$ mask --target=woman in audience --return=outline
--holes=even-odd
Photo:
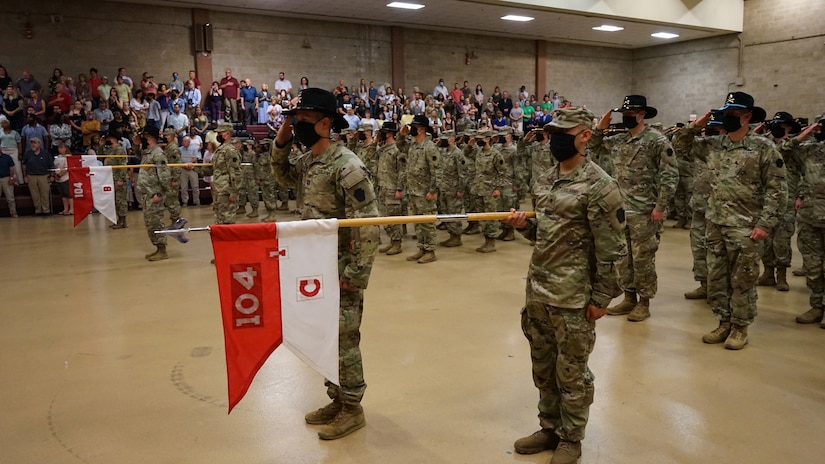
[[[207,110],[210,119],[213,124],[217,124],[222,118],[222,91],[219,86],[220,85],[218,81],[213,81],[208,94],[207,106]]]
[[[263,83],[260,90],[257,95],[259,103],[257,120],[259,124],[266,124],[268,116],[268,112],[273,96],[268,89],[268,84]]]
[[[67,121],[72,131],[70,147],[71,153],[82,153],[83,145],[82,123],[85,118],[84,104],[80,101],[75,101],[70,111],[67,115]]]
[[[485,98],[481,84],[477,84],[473,95],[474,99],[474,103],[479,114],[483,112],[484,108]]]
[[[41,125],[45,125],[46,119],[46,105],[45,101],[41,97],[41,91],[33,90],[30,92],[30,96],[28,104],[28,108],[33,108],[35,117]]]
[[[160,106],[160,127],[165,128],[167,119],[172,109],[170,104],[169,89],[165,83],[160,83],[158,87],[156,99]]]
[[[299,90],[301,90],[309,88],[309,82],[307,77],[301,77],[299,88]]]
[[[91,86],[85,74],[82,73],[78,75],[77,82],[75,86],[75,90],[76,96],[75,100],[78,100],[82,102],[84,106],[87,106],[87,110],[91,110],[92,95],[92,91]]]
[[[53,95],[55,92],[56,85],[61,82],[61,78],[63,74],[62,70],[58,68],[54,68],[53,75],[49,78],[48,82],[48,86],[50,91],[50,95]]]
[[[142,90],[137,90],[134,95],[134,97],[130,100],[129,105],[130,108],[137,118],[137,122],[138,128],[142,129],[146,123],[146,117],[149,105],[146,101]]]
[[[109,92],[108,100],[108,107],[111,109],[118,108],[122,108],[124,101],[122,101],[116,88],[112,87]]]
[[[3,113],[9,121],[11,128],[19,133],[21,131],[24,124],[24,113],[25,109],[23,105],[23,101],[19,96],[17,90],[10,83],[5,89],[3,103]]]
[[[66,120],[66,116],[62,114],[57,114],[58,108],[57,110],[52,123],[49,125],[48,129],[51,142],[51,151],[52,155],[56,155],[58,152],[58,147],[62,145],[66,146],[67,150],[71,142],[72,134],[72,129]]]

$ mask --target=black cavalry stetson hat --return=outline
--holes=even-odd
[[[641,109],[645,111],[645,119],[654,118],[658,113],[657,109],[653,107],[647,106],[646,97],[639,95],[627,95],[624,100],[622,106],[613,109],[612,112],[618,112]]]
[[[143,128],[143,129],[141,133],[147,135],[155,137],[156,139],[160,139],[160,130],[156,127],[152,125],[148,124]]]
[[[336,98],[331,92],[318,88],[308,88],[300,91],[297,102],[295,107],[284,112],[285,115],[292,115],[301,110],[316,111],[333,117],[333,128],[336,132],[349,126],[345,119],[337,111],[338,107]]]
[[[413,119],[409,125],[420,125],[424,126],[429,133],[433,134],[434,132],[433,128],[429,125],[429,120],[426,116],[422,115],[416,115]]]
[[[797,120],[793,118],[792,114],[782,111],[775,114],[771,120],[766,123],[771,125],[776,124],[787,124],[791,126],[791,134],[795,134],[801,132],[801,126]]]
[[[379,130],[381,131],[392,132],[398,132],[399,130],[397,123],[393,121],[385,121],[381,126]]]
[[[766,112],[763,108],[754,106],[754,100],[752,96],[743,92],[730,92],[727,97],[723,106],[718,110],[723,111],[730,109],[749,109],[753,115],[749,123],[759,123],[764,121],[766,116]]]

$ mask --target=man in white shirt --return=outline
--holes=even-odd
[[[346,111],[346,113],[343,118],[345,119],[348,124],[348,127],[354,130],[357,130],[360,124],[360,118],[355,114],[354,109],[350,106]]]
[[[292,99],[292,85],[290,81],[285,78],[285,73],[280,71],[279,75],[279,79],[275,81],[274,86],[276,93],[278,93],[282,90],[286,90],[288,98]]]
[[[445,86],[444,81],[443,79],[440,79],[438,84],[433,90],[433,98],[437,98],[439,94],[443,95],[444,100],[446,100],[449,95],[449,91],[447,87]]]
[[[167,127],[172,127],[175,131],[178,141],[181,141],[183,136],[188,132],[189,124],[189,119],[185,114],[181,112],[181,108],[179,104],[175,104],[173,107],[174,112],[167,117]]]
[[[185,103],[185,113],[189,119],[194,118],[195,108],[200,106],[202,96],[200,90],[195,87],[195,83],[192,79],[186,82],[186,87],[183,93],[182,98]]]
[[[193,203],[196,207],[200,205],[198,176],[194,168],[188,168],[184,167],[181,171],[180,178],[180,190],[183,206],[187,206],[189,199],[189,189],[191,188],[193,199]],[[189,136],[183,137],[183,142],[180,148],[181,158],[181,163],[187,164],[190,163],[194,164],[199,162],[200,156],[200,146],[195,144]],[[199,136],[196,136],[200,140]]]

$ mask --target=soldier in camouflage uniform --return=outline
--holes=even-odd
[[[241,154],[230,142],[232,136],[233,128],[231,123],[219,123],[215,130],[219,146],[215,152],[211,161],[212,165],[202,167],[201,176],[213,176],[212,185],[215,197],[214,209],[217,224],[234,224],[238,209],[237,204],[240,195],[239,191],[242,185]]]
[[[403,147],[401,159],[403,166],[399,181],[403,193],[409,197],[409,211],[411,215],[427,215],[436,214],[437,189],[440,182],[438,174],[439,154],[438,149],[428,137],[433,131],[426,116],[420,115],[414,118],[410,126],[409,133],[413,139]],[[415,261],[421,264],[431,263],[437,260],[435,253],[435,225],[431,223],[414,224],[418,242],[418,252],[406,258],[410,261]]]
[[[616,279],[616,265],[626,252],[622,198],[617,182],[584,155],[591,133],[593,113],[581,108],[560,109],[555,119],[545,127],[550,133],[553,155],[560,162],[533,183],[537,218],[526,221],[524,213],[515,213],[507,222],[517,228],[527,239],[536,242],[529,267],[526,288],[526,304],[521,317],[522,328],[530,346],[534,382],[540,393],[538,407],[541,430],[516,441],[514,447],[518,454],[531,454],[554,449],[550,464],[575,464],[581,456],[581,445],[594,396],[594,377],[588,366],[588,358],[594,347],[596,320],[603,316],[611,299],[620,292]]]
[[[796,213],[794,204],[799,188],[802,168],[795,157],[789,157],[785,159],[787,189],[789,195],[779,222],[771,234],[764,242],[762,261],[764,268],[764,272],[757,280],[757,286],[775,286],[778,291],[789,291],[789,285],[787,281],[787,270],[791,264],[792,251],[791,240],[795,231]],[[766,125],[770,131],[770,137],[778,147],[791,136],[800,133],[801,127],[788,112],[777,112],[773,118]]]
[[[475,165],[474,151],[468,151],[469,141],[476,135],[477,131],[472,128],[463,132],[462,143],[456,145],[462,152],[465,162],[467,176],[463,200],[465,211],[469,213],[479,212],[481,208],[475,196],[471,192],[471,188],[473,184],[476,170]],[[478,221],[470,221],[462,231],[463,235],[476,235],[482,233]]]
[[[710,170],[712,188],[707,210],[708,286],[708,299],[714,313],[719,320],[719,326],[701,338],[706,343],[724,343],[727,349],[740,350],[748,343],[748,327],[754,320],[757,313],[757,299],[756,284],[763,240],[768,237],[778,221],[787,196],[784,161],[772,142],[750,132],[749,123],[760,123],[765,117],[765,110],[755,106],[751,96],[742,92],[729,93],[723,108],[723,127],[728,134],[700,139],[695,138],[710,119],[710,112],[676,135],[688,143],[694,143],[694,155],[707,163]]]
[[[363,163],[347,147],[329,140],[330,131],[346,127],[346,121],[337,113],[336,97],[331,93],[321,89],[311,88],[300,91],[294,118],[288,117],[280,129],[272,149],[272,168],[277,181],[282,186],[305,185],[303,219],[351,218],[378,217],[378,206],[373,187]],[[318,437],[328,440],[341,438],[365,426],[365,417],[360,403],[366,388],[364,380],[360,346],[360,326],[363,310],[363,293],[367,286],[378,244],[379,229],[376,225],[356,228],[338,228],[340,296],[339,362],[340,387],[327,380],[328,394],[333,401],[326,406],[306,415],[306,423],[323,425]],[[301,175],[289,160],[290,142],[293,136],[293,126],[296,139],[311,150],[306,156],[307,171]]]
[[[377,145],[375,143],[373,136],[373,131],[374,127],[370,124],[361,124],[358,128],[356,136],[352,139],[357,139],[357,143],[354,150],[351,148],[357,155],[369,172],[372,180],[375,180],[375,174],[377,169],[376,152]]]
[[[543,174],[549,172],[555,168],[557,162],[551,154],[549,144],[549,139],[545,134],[543,130],[538,131],[534,130],[529,133],[523,140],[525,147],[526,158],[524,162],[525,167],[524,176],[522,182],[532,193],[534,183],[540,179]]]
[[[112,171],[114,186],[116,214],[117,214],[117,223],[108,226],[113,229],[120,229],[127,228],[126,216],[128,211],[127,202],[127,192],[128,170],[115,168]],[[104,147],[104,154],[108,156],[104,161],[104,166],[122,166],[127,164],[127,154],[120,142],[120,135],[117,130],[110,129],[106,135]]]
[[[520,162],[517,147],[513,142],[513,130],[509,127],[505,127],[498,132],[498,143],[497,147],[503,160],[502,171],[502,187],[500,193],[498,211],[506,211],[519,208],[518,195],[520,188]],[[506,224],[502,224],[502,231],[496,238],[503,241],[510,241],[515,240],[514,231],[513,227]]]
[[[256,156],[255,143],[253,140],[246,140],[241,149],[241,155],[242,163],[241,167],[242,175],[242,186],[239,190],[239,197],[238,206],[239,212],[245,212],[247,202],[251,205],[251,211],[245,215],[250,218],[254,218],[259,217],[259,203],[258,184],[255,171],[255,160]]]
[[[690,155],[678,150],[674,145],[674,150],[677,161],[678,175],[678,183],[673,197],[674,211],[676,222],[672,227],[679,229],[690,229],[693,215],[691,203],[694,191],[695,177],[696,172],[695,161]],[[665,135],[672,139],[672,131]]]
[[[677,137],[681,128],[674,133],[673,143],[674,151],[694,161],[693,193],[690,200],[692,215],[690,230],[690,241],[693,260],[693,268],[694,280],[700,283],[699,287],[684,294],[686,299],[707,299],[707,278],[708,274],[707,261],[706,231],[707,227],[706,215],[708,199],[711,193],[710,173],[706,163],[696,158],[692,151],[694,147],[691,139]],[[704,136],[715,136],[725,131],[722,129],[721,112],[713,110],[704,131]]]
[[[254,172],[256,183],[260,187],[263,200],[267,214],[260,222],[277,222],[275,217],[277,206],[277,186],[271,168],[271,158],[270,153],[271,139],[263,139],[259,144],[256,150],[253,163]]]
[[[643,119],[656,117],[657,112],[655,108],[647,106],[645,96],[631,95],[626,97],[621,107],[608,111],[599,122],[589,144],[592,150],[610,150],[616,175],[628,213],[626,232],[628,252],[619,267],[620,283],[625,296],[622,302],[608,310],[609,315],[627,315],[627,320],[635,323],[650,318],[650,300],[655,296],[657,289],[657,276],[655,266],[655,254],[658,249],[660,232],[668,203],[674,192],[678,181],[678,169],[672,146],[664,135],[644,124]],[[628,132],[607,137],[602,133],[609,128],[612,112],[622,112],[624,125],[628,128]]]
[[[497,212],[503,181],[504,161],[499,151],[492,143],[493,131],[485,130],[477,133],[470,141],[465,149],[465,156],[474,158],[476,170],[471,188],[471,194],[476,197],[476,201],[479,206],[479,212]],[[481,253],[496,252],[495,240],[499,232],[499,224],[494,221],[484,221],[481,226],[485,240],[485,244],[475,250]]]
[[[462,152],[455,144],[455,131],[444,131],[439,138],[439,146],[441,150],[441,161],[438,165],[441,169],[441,183],[438,189],[444,204],[441,214],[461,214],[464,208],[463,199],[468,175],[466,162]],[[450,221],[444,223],[450,236],[447,240],[440,242],[439,245],[447,247],[456,247],[462,245],[461,236],[461,223],[456,221]]]
[[[163,136],[165,140],[166,144],[164,151],[168,164],[181,164],[181,154],[180,149],[177,143],[177,136],[175,130],[171,128],[168,128],[163,131]],[[170,215],[170,223],[173,224],[181,217],[181,204],[177,193],[171,193],[165,197],[165,206]],[[170,182],[171,192],[178,192],[182,168],[178,167],[170,167]]]
[[[154,234],[155,231],[163,229],[164,204],[166,197],[177,193],[177,189],[171,189],[171,175],[166,156],[158,143],[160,136],[159,130],[155,126],[147,125],[140,136],[142,155],[141,164],[155,165],[153,168],[141,168],[138,178],[138,188],[144,198],[143,205],[144,219],[149,239],[156,247],[156,251],[145,256],[148,261],[156,261],[168,259],[166,248],[167,241],[165,234]]]
[[[395,140],[396,135],[399,129],[395,122],[387,121],[381,127],[379,131],[379,141],[381,145],[376,152],[377,164],[376,177],[376,191],[378,198],[378,206],[381,216],[401,216],[401,205],[402,189],[400,183],[401,170],[403,166],[400,160],[401,156]],[[402,250],[401,244],[402,240],[401,226],[397,224],[384,225],[385,231],[391,242],[377,251],[391,255],[401,254]]]
[[[810,309],[796,317],[796,322],[803,324],[820,323],[820,327],[825,328],[825,323],[821,323],[825,309],[825,129],[823,129],[823,114],[815,118],[815,123],[807,127],[796,137],[788,140],[782,144],[781,149],[789,163],[794,162],[802,166],[804,179],[794,203],[798,213],[799,227],[797,241],[797,246],[803,257],[803,268],[805,272],[807,286],[810,292]]]

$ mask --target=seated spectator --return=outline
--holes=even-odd
[[[500,130],[509,125],[508,119],[504,117],[502,111],[498,110],[495,114],[496,115],[492,122],[494,130]]]

